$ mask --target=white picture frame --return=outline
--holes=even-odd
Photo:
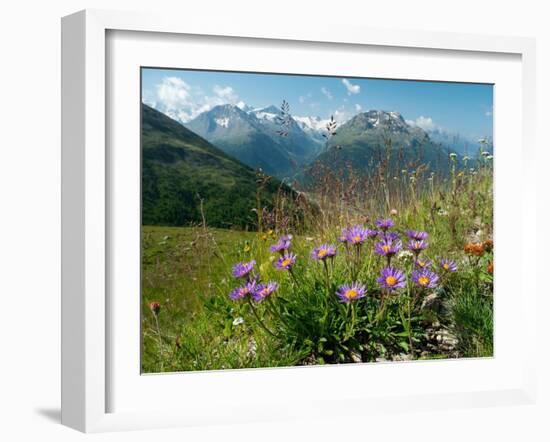
[[[322,417],[335,413],[327,404],[338,403],[338,408],[353,409],[357,415],[375,410],[431,409],[533,402],[535,394],[534,338],[535,324],[526,318],[536,316],[536,286],[534,280],[523,278],[521,288],[522,327],[525,345],[517,377],[499,388],[482,389],[478,387],[458,393],[437,392],[437,387],[426,394],[376,396],[376,400],[365,394],[310,400],[309,406],[283,407],[276,402],[270,407],[263,405],[241,419],[228,410],[224,415],[222,400],[216,412],[208,414],[199,406],[192,412],[184,407],[153,408],[119,412],[110,410],[108,397],[112,388],[109,373],[112,356],[107,330],[112,319],[107,290],[109,286],[109,246],[113,230],[108,228],[112,199],[109,193],[109,166],[107,121],[111,117],[108,103],[109,79],[106,75],[109,52],[106,38],[109,32],[153,32],[157,36],[210,36],[279,41],[287,45],[302,42],[384,48],[421,49],[444,52],[467,52],[483,58],[483,54],[508,54],[521,58],[521,158],[523,182],[518,192],[521,199],[520,234],[525,238],[527,221],[536,220],[534,161],[535,157],[534,123],[535,95],[535,44],[533,39],[408,31],[395,31],[335,26],[328,30],[306,25],[296,28],[278,24],[257,26],[252,23],[214,23],[198,19],[181,24],[177,17],[94,10],[86,10],[63,18],[62,25],[62,354],[62,423],[84,432],[194,425],[239,421],[243,422],[305,417]],[[276,386],[276,370],[244,371],[239,376],[255,377],[261,383],[272,378]],[[526,257],[536,255],[535,244],[523,240],[521,244],[522,273],[526,272]],[[231,374],[194,373],[194,382],[200,384],[200,376],[212,376],[220,386],[229,381]],[[284,372],[287,378],[303,378],[299,369]],[[177,379],[163,376],[162,383],[168,387]],[[470,361],[468,370],[476,370],[475,361]],[[377,370],[389,370],[390,365],[378,366]],[[253,399],[249,398],[246,406],[253,405]],[[321,368],[326,371],[344,367]],[[345,367],[349,371],[362,367]]]

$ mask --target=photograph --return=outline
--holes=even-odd
[[[141,330],[141,374],[214,370],[315,366],[331,364],[390,363],[493,357],[493,283],[494,261],[493,228],[493,84],[287,73],[201,70],[189,68],[141,67],[141,258]]]

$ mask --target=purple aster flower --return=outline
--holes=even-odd
[[[424,250],[428,247],[428,243],[424,240],[411,240],[406,246],[406,248],[412,251],[417,256]]]
[[[255,293],[256,289],[256,281],[251,281],[253,282],[248,282],[241,286],[231,291],[229,295],[231,299],[235,300],[239,300],[242,299],[248,295],[252,295]]]
[[[368,238],[368,234],[369,230],[364,228],[359,225],[355,225],[347,229],[346,234],[346,242],[355,245],[359,245],[363,244],[366,239]]]
[[[399,240],[383,240],[375,244],[375,251],[378,255],[382,256],[391,257],[400,251],[402,247],[402,242]]]
[[[399,235],[395,232],[376,231],[376,235],[383,241],[394,241],[398,239],[399,239]]]
[[[431,267],[432,264],[430,260],[419,258],[415,261],[415,267],[419,269],[425,269]]]
[[[296,260],[296,255],[292,253],[288,253],[280,257],[274,264],[275,267],[282,270],[290,270],[293,266]]]
[[[400,288],[404,288],[406,283],[406,278],[404,272],[392,267],[384,267],[381,272],[381,276],[377,280],[377,281],[381,288],[393,291]]]
[[[341,234],[338,238],[338,241],[344,243],[348,242],[347,241],[348,235],[348,230],[347,228],[343,228]]]
[[[256,302],[260,302],[262,301],[278,289],[278,284],[275,282],[270,282],[266,284],[260,284],[256,286],[255,291],[251,294]]]
[[[248,276],[249,274],[253,269],[257,261],[253,260],[249,262],[240,262],[234,265],[232,273],[235,278],[243,278]]]
[[[366,292],[366,287],[356,282],[355,282],[350,285],[348,284],[341,285],[336,292],[336,296],[340,299],[340,302],[345,303],[353,301],[361,298],[365,296]]]
[[[372,239],[377,238],[380,232],[376,230],[372,230],[367,228],[366,230],[366,234],[369,239]]]
[[[375,221],[375,225],[380,229],[384,231],[386,231],[388,230],[394,226],[394,221],[391,219],[379,219]]]
[[[444,258],[439,262],[442,269],[446,272],[453,273],[457,271],[457,265],[454,261]]]
[[[331,245],[327,244],[322,244],[322,245],[316,248],[311,252],[311,256],[313,260],[319,261],[323,261],[328,258],[333,258],[337,253],[337,251],[335,247]]]
[[[407,229],[406,234],[411,240],[420,241],[426,240],[428,237],[428,233],[423,231],[408,230]]]
[[[278,241],[277,243],[270,246],[270,251],[273,252],[278,252],[282,254],[282,255],[291,247],[292,235],[283,235]]]
[[[438,282],[439,278],[437,274],[427,269],[420,270],[414,270],[412,273],[412,279],[414,283],[418,286],[422,288],[428,288],[432,289],[436,287]]]

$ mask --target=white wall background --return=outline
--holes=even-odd
[[[550,384],[544,374],[550,373],[550,333],[544,312],[549,311],[548,290],[544,285],[549,235],[543,236],[548,210],[544,207],[548,186],[546,179],[550,158],[546,136],[550,112],[548,107],[550,74],[550,30],[545,2],[533,0],[517,2],[467,0],[444,2],[440,0],[340,1],[269,1],[223,0],[183,1],[153,0],[58,0],[54,1],[12,0],[4,3],[0,16],[0,150],[0,439],[5,441],[36,440],[78,441],[90,437],[99,441],[202,440],[276,441],[315,440],[462,440],[535,441],[550,440]],[[60,17],[83,8],[104,8],[128,10],[151,10],[180,14],[183,24],[197,15],[215,14],[231,21],[232,16],[246,16],[255,21],[311,21],[328,28],[333,22],[377,27],[534,36],[538,44],[538,92],[540,221],[538,235],[532,238],[540,243],[538,257],[533,257],[534,270],[539,274],[540,399],[536,406],[466,410],[372,416],[359,421],[292,422],[288,423],[95,435],[87,436],[59,426],[60,289]]]

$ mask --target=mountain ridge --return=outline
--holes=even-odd
[[[233,105],[218,105],[200,114],[184,125],[235,158],[253,168],[260,169],[272,175],[283,177],[293,173],[299,166],[315,156],[319,149],[318,144],[307,135],[292,118],[290,118],[286,136],[281,136],[280,132],[281,128],[278,118],[281,111],[273,105],[261,108],[250,110],[246,112]]]
[[[226,227],[254,228],[256,217],[250,209],[256,207],[257,174],[253,169],[241,163],[189,129],[162,113],[142,103],[142,225],[170,225],[179,226],[202,222],[203,213],[208,224],[214,227]],[[291,191],[274,178],[265,185],[261,205],[269,208],[279,189]]]

